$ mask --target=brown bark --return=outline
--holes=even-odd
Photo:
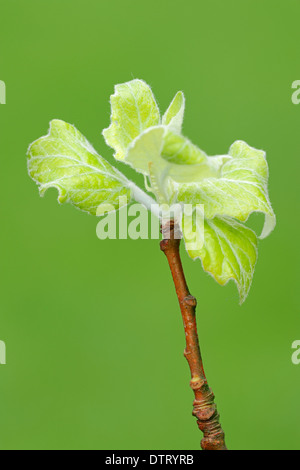
[[[161,250],[165,253],[170,267],[182,315],[186,339],[186,347],[184,353],[189,365],[191,373],[191,378],[190,385],[193,390],[195,397],[193,404],[193,414],[197,419],[197,423],[199,428],[204,434],[201,444],[202,450],[227,450],[225,443],[225,437],[219,421],[219,415],[214,400],[214,394],[207,384],[207,380],[204,372],[203,365],[198,338],[195,313],[197,301],[190,293],[186,281],[181,261],[179,249],[180,245],[180,239],[175,239],[174,234],[179,227],[174,226],[174,222],[172,221],[162,228],[163,238],[160,244]]]

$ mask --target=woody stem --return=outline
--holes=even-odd
[[[181,261],[179,248],[180,246],[180,239],[176,234],[180,233],[173,221],[169,221],[165,226],[162,226],[163,239],[160,244],[160,248],[166,255],[172,275],[182,315],[186,339],[186,347],[184,353],[190,368],[191,376],[190,385],[193,390],[195,398],[194,403],[193,414],[197,419],[197,423],[199,428],[204,434],[201,444],[202,450],[227,450],[225,443],[225,437],[219,421],[219,415],[214,400],[214,396],[212,391],[208,386],[206,377],[204,372],[198,337],[195,312],[197,303],[195,298],[190,293],[186,281]]]

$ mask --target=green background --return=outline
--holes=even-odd
[[[234,140],[243,139],[251,145],[266,150],[270,167],[270,195],[277,218],[277,228],[271,236],[259,244],[259,258],[250,295],[242,308],[238,304],[238,295],[233,282],[222,288],[203,272],[199,261],[194,262],[183,253],[183,260],[191,292],[198,298],[198,324],[207,377],[215,393],[229,449],[300,449],[299,410],[300,366],[291,364],[292,342],[300,337],[298,293],[299,263],[299,179],[300,141],[299,137],[300,107],[291,103],[291,83],[299,78],[300,1],[267,0],[219,1],[187,0],[118,1],[74,0],[28,1],[1,0],[0,59],[0,77],[7,85],[7,105],[0,105],[1,165],[1,222],[0,337],[7,345],[7,365],[0,366],[0,449],[199,449],[200,434],[191,415],[193,395],[189,387],[189,371],[183,355],[184,337],[182,322],[166,261],[160,252],[157,240],[98,240],[96,236],[97,219],[80,212],[69,206],[57,206],[55,190],[50,190],[43,199],[39,198],[37,188],[27,175],[25,154],[29,143],[46,133],[51,118],[60,118],[76,125],[104,157],[113,162],[112,152],[105,144],[100,131],[109,124],[109,98],[114,84],[141,77],[151,85],[162,110],[166,108],[176,91],[184,90],[187,102],[184,133],[210,155],[226,153]],[[129,168],[117,163],[117,167],[140,185],[143,181]]]

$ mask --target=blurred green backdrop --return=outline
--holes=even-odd
[[[112,152],[105,144],[100,131],[109,124],[109,98],[114,84],[141,77],[152,86],[160,106],[164,111],[177,89],[185,91],[187,103],[184,133],[210,155],[225,153],[236,139],[243,139],[253,146],[266,149],[270,168],[270,196],[278,218],[276,231],[259,245],[259,258],[252,288],[245,304],[240,308],[234,283],[222,288],[203,272],[199,261],[193,263],[185,253],[183,259],[191,291],[198,299],[199,330],[207,375],[215,394],[230,449],[300,449],[299,418],[300,367],[291,363],[291,343],[300,337],[298,293],[299,264],[298,229],[300,141],[299,137],[300,107],[291,103],[292,81],[299,79],[300,1],[222,0],[154,0],[147,2],[132,0],[53,0],[49,2],[33,0],[1,0],[1,58],[0,77],[7,85],[7,104],[0,107],[1,157],[1,256],[0,337],[7,345],[7,365],[0,366],[0,449],[198,449],[201,436],[191,415],[193,395],[189,387],[189,371],[183,355],[184,335],[180,313],[167,265],[156,241],[99,241],[96,236],[97,219],[80,212],[69,206],[58,206],[54,189],[39,199],[37,188],[27,175],[25,154],[28,144],[47,132],[49,119],[59,118],[75,124],[109,161],[113,163]],[[143,183],[130,168],[115,163],[130,179]]]

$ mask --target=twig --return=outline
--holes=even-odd
[[[209,387],[205,376],[198,338],[195,313],[197,301],[189,292],[182,266],[179,249],[180,245],[180,239],[173,235],[178,229],[171,220],[164,226],[162,226],[163,239],[160,244],[161,249],[165,254],[169,264],[173,279],[182,315],[186,339],[186,347],[184,353],[189,365],[191,373],[191,378],[190,385],[194,392],[195,398],[194,403],[193,414],[197,419],[199,429],[203,432],[204,436],[201,442],[201,446],[203,450],[227,450],[225,443],[225,437],[219,421],[219,415],[214,400],[214,396],[212,391]]]

